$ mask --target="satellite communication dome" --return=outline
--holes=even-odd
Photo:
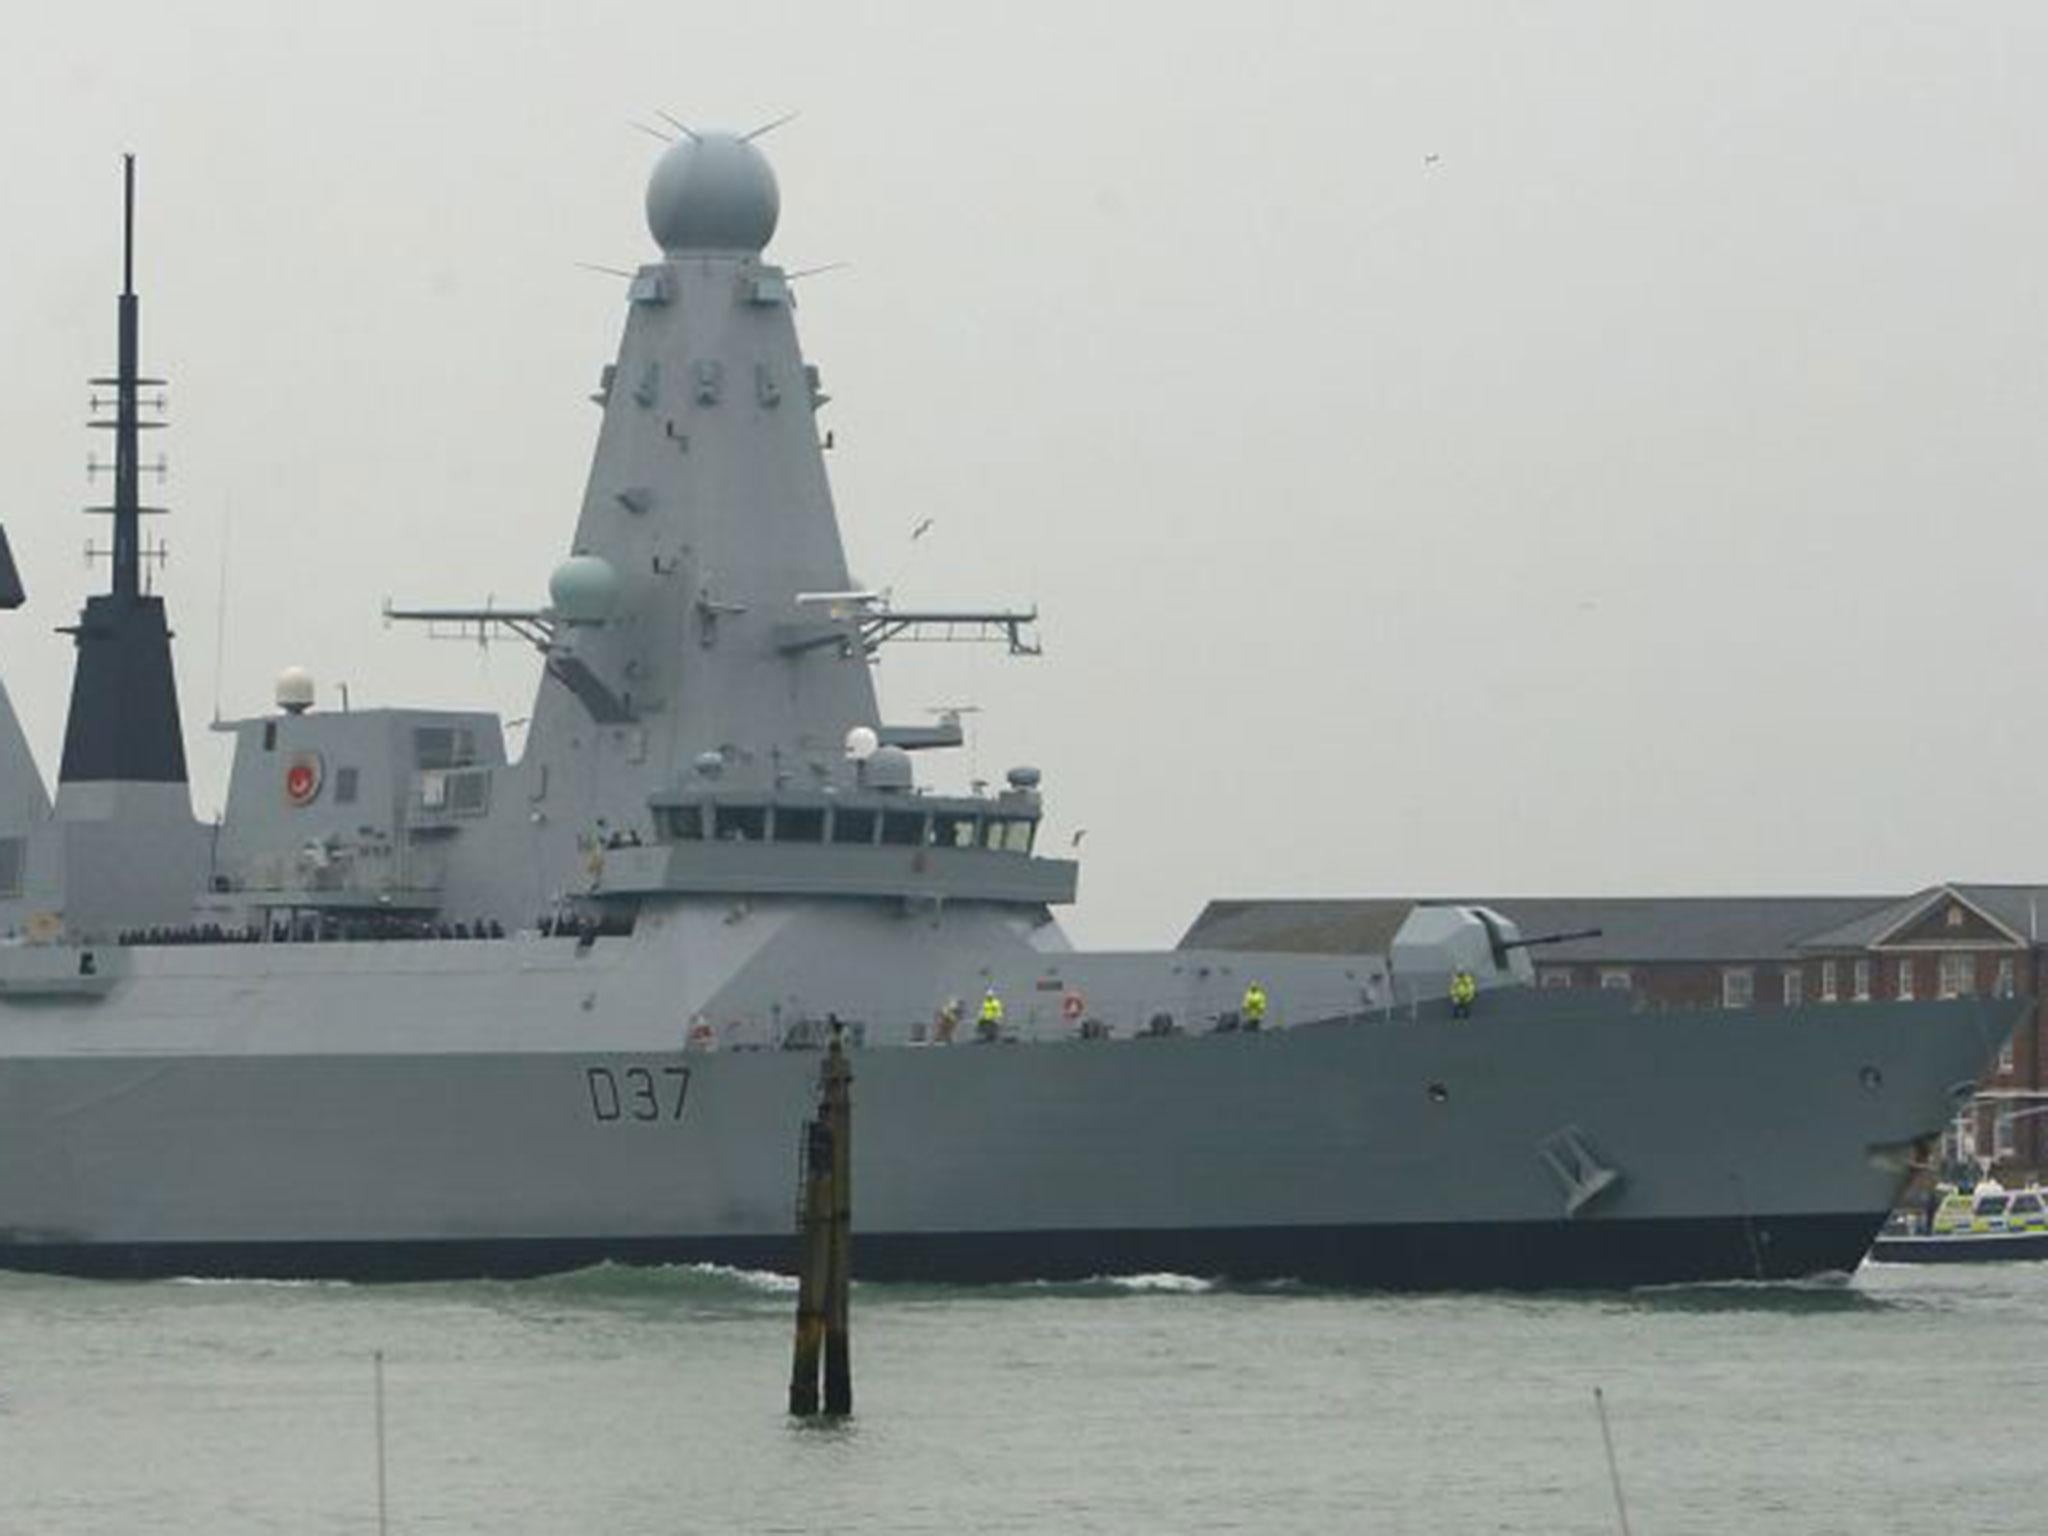
[[[315,702],[315,682],[310,672],[300,666],[289,666],[280,673],[275,683],[275,698],[279,709],[288,714],[304,714]]]
[[[865,776],[868,787],[880,791],[907,791],[913,787],[914,777],[910,754],[902,748],[893,746],[879,746],[865,761]]]
[[[880,745],[878,733],[870,727],[863,725],[851,728],[846,734],[844,746],[845,756],[852,761],[863,761],[872,756]]]
[[[645,200],[649,230],[664,252],[759,252],[773,235],[779,215],[779,189],[767,159],[750,141],[728,133],[687,133],[662,155],[651,176]]]
[[[614,567],[601,556],[575,555],[561,563],[552,574],[549,581],[550,600],[555,612],[564,622],[574,625],[591,625],[605,623],[615,612],[620,594],[620,580]]]

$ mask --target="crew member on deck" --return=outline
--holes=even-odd
[[[1249,1031],[1258,1031],[1263,1027],[1268,1005],[1267,995],[1259,981],[1253,980],[1248,985],[1243,996],[1240,1013],[1242,1028]]]
[[[1461,967],[1452,974],[1449,993],[1454,1018],[1466,1018],[1470,1016],[1478,991],[1477,979],[1470,971]]]
[[[962,1005],[959,998],[949,996],[938,1010],[935,1021],[937,1041],[942,1044],[949,1044],[954,1041],[962,1013]]]
[[[1004,1005],[991,985],[986,991],[980,1006],[978,1021],[978,1038],[984,1042],[994,1041],[1000,1038],[1004,1015]]]

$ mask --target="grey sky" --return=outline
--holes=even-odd
[[[785,201],[775,259],[853,267],[805,281],[798,325],[830,393],[834,483],[857,572],[905,599],[1037,600],[1047,619],[1043,661],[937,647],[889,652],[880,679],[891,718],[973,702],[975,746],[945,777],[1042,766],[1057,840],[1088,827],[1077,935],[1094,943],[1168,939],[1210,894],[1889,888],[1941,877],[2036,878],[2048,714],[2032,703],[2047,541],[2047,19],[2037,5],[582,5],[510,22],[501,6],[356,3],[344,6],[198,5],[48,11],[0,67],[0,136],[12,149],[0,279],[1,509],[34,603],[0,622],[0,665],[47,772],[53,770],[69,676],[68,623],[89,583],[85,399],[114,356],[119,151],[141,154],[144,363],[173,378],[167,573],[201,811],[217,805],[227,754],[205,720],[259,709],[288,662],[366,701],[476,703],[526,715],[534,663],[380,626],[381,600],[533,602],[567,543],[598,418],[585,396],[616,345],[622,285],[574,264],[630,266],[650,253],[639,202],[658,145],[624,126],[657,110],[732,127],[803,109],[767,142]],[[226,646],[217,648],[218,567],[231,518]]]

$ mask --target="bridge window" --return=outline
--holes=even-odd
[[[876,839],[878,816],[874,810],[839,807],[834,810],[831,840],[837,844],[871,845]]]
[[[472,733],[466,728],[444,725],[416,727],[413,732],[415,766],[422,770],[436,770],[466,767],[475,762],[475,751]]]
[[[335,783],[334,797],[336,805],[357,803],[359,782],[359,770],[355,766],[337,768]]]
[[[666,837],[674,841],[698,841],[703,839],[702,807],[696,805],[664,807],[658,814],[658,823]]]
[[[899,846],[918,846],[924,841],[925,815],[921,812],[889,811],[882,814],[881,841],[884,845]]]
[[[0,896],[17,896],[22,888],[26,858],[26,840],[18,837],[10,838],[0,838]]]
[[[774,840],[785,843],[822,843],[825,837],[825,810],[821,807],[802,807],[778,806],[775,811],[774,824]]]
[[[715,808],[716,838],[720,841],[739,841],[758,842],[766,839],[767,810],[765,806],[721,806]]]
[[[971,814],[938,813],[932,817],[931,842],[935,847],[971,848],[976,845],[979,818]]]
[[[488,807],[491,773],[486,769],[448,774],[446,781],[448,808],[454,815],[475,816],[484,814]]]
[[[1035,822],[1028,818],[991,817],[985,820],[981,846],[990,850],[1023,853],[1029,853]]]

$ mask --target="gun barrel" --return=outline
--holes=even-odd
[[[1501,948],[1508,950],[1539,947],[1604,936],[1604,930],[1599,928],[1590,928],[1508,940]]]

